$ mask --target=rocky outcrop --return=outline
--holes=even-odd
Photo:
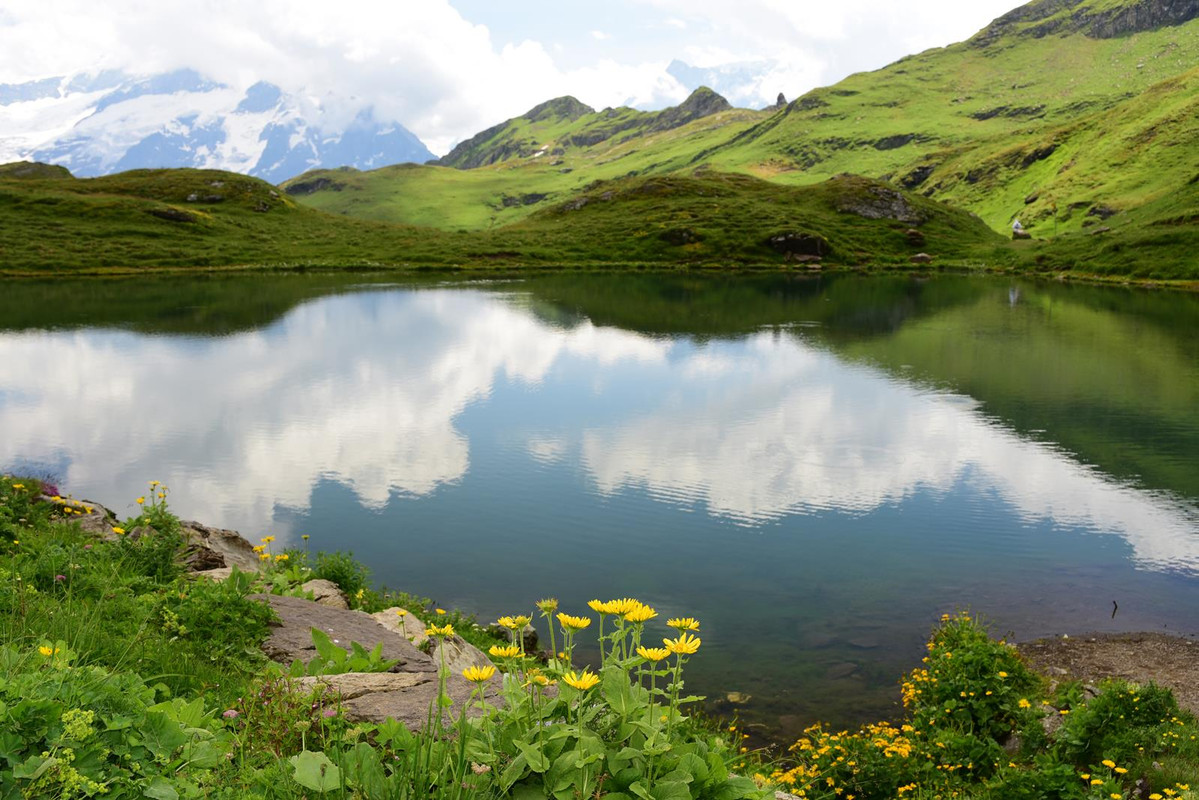
[[[257,571],[260,561],[251,544],[235,531],[210,527],[194,521],[181,521],[182,531],[185,538],[184,563],[194,572],[237,566],[242,571]]]
[[[854,176],[840,176],[831,180],[841,184],[833,205],[841,212],[854,214],[867,219],[889,219],[913,225],[920,224],[926,220],[926,213],[913,204],[901,191],[876,182]]]
[[[1080,0],[1035,0],[998,18],[969,42],[973,45],[986,47],[1004,36],[1015,35],[1031,36],[1037,38],[1063,33],[1080,33],[1093,38],[1113,38],[1185,23],[1199,16],[1199,0],[1136,0],[1119,4],[1095,4]]]
[[[397,662],[388,673],[361,673],[301,678],[300,685],[307,687],[324,684],[340,696],[342,710],[351,721],[380,722],[390,717],[400,720],[413,729],[422,729],[428,720],[438,689],[438,673],[442,653],[436,648],[428,655],[417,646],[425,641],[423,623],[406,613],[401,617],[394,608],[370,616],[363,612],[337,608],[300,598],[270,595],[251,596],[270,605],[279,619],[262,648],[270,658],[285,664],[298,660],[306,664],[317,654],[310,632],[314,627],[327,634],[334,643],[349,651],[351,642],[356,642],[369,649],[381,643],[383,659]],[[443,642],[447,672],[446,689],[458,709],[467,702],[476,687],[460,675],[468,666],[484,666],[492,664],[485,655],[456,635]],[[498,672],[487,685],[485,697],[494,700],[500,679]]]
[[[531,122],[536,122],[546,120],[564,120],[574,121],[588,114],[594,113],[595,109],[579,101],[572,96],[562,96],[544,102],[534,107],[524,114],[522,118]]]
[[[301,585],[301,591],[311,594],[313,602],[336,609],[349,610],[349,605],[344,594],[336,583],[323,579],[313,579]]]
[[[700,86],[682,104],[659,112],[648,127],[648,132],[664,131],[679,127],[695,120],[728,110],[733,108],[724,97],[705,86]]]

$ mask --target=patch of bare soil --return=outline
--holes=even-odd
[[[1094,685],[1104,679],[1121,679],[1138,684],[1154,683],[1171,689],[1181,707],[1199,715],[1199,641],[1157,633],[1132,633],[1128,634],[1097,634],[1065,638],[1043,639],[1017,645],[1018,649],[1033,668],[1056,681],[1073,679]]]

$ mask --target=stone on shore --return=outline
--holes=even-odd
[[[349,609],[349,604],[344,594],[336,583],[325,579],[313,579],[301,585],[301,591],[311,593],[313,601],[321,605],[339,609]]]

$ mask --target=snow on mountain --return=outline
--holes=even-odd
[[[313,168],[347,166],[367,169],[402,162],[422,162],[435,158],[421,141],[396,121],[377,118],[371,106],[349,102],[328,103],[285,91],[262,81],[243,91],[211,81],[191,69],[151,76],[135,76],[109,71],[93,75],[49,78],[17,84],[0,84],[0,162],[28,159],[63,165],[80,177],[151,167],[204,167],[247,173],[277,183]]]

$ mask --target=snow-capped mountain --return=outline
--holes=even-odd
[[[150,167],[205,167],[248,173],[276,184],[312,168],[350,166],[366,169],[402,162],[422,163],[435,157],[419,139],[396,121],[377,118],[373,107],[349,102],[324,103],[302,95],[286,93],[272,83],[260,82],[242,91],[210,80],[191,69],[138,78],[113,70],[90,75],[50,78],[16,84],[0,84],[0,163],[25,159],[62,165],[82,177]]]

